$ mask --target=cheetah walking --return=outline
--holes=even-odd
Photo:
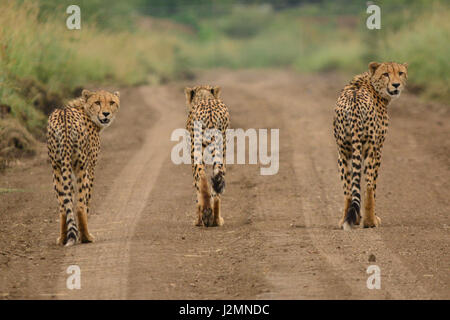
[[[197,218],[195,222],[195,226],[221,226],[224,222],[220,212],[221,202],[221,194],[223,193],[225,185],[225,174],[226,170],[224,156],[226,153],[226,131],[229,125],[229,115],[228,110],[224,103],[219,99],[220,91],[220,87],[202,86],[197,86],[193,88],[185,88],[186,102],[189,112],[186,128],[190,134],[191,142],[191,160],[194,180],[197,196]],[[213,174],[211,179],[212,187],[212,191],[206,176],[204,153],[205,149],[211,151],[213,170]]]
[[[49,117],[47,132],[47,139],[48,153],[53,171],[53,182],[59,204],[60,222],[60,236],[57,240],[57,244],[69,246],[79,241],[79,234],[81,234],[81,243],[91,242],[95,239],[88,231],[87,218],[94,178],[94,173],[100,146],[100,131],[109,126],[113,121],[119,109],[120,100],[119,92],[111,93],[104,91],[91,92],[84,89],[81,97],[70,102],[65,108],[55,110]],[[74,206],[75,188],[77,188],[77,201],[76,208],[79,230],[74,215]]]
[[[359,225],[361,217],[360,213],[361,201],[360,187],[361,179],[361,169],[363,165],[366,178],[365,209],[362,221],[364,228],[380,226],[381,219],[375,215],[375,200],[376,182],[381,161],[382,148],[385,140],[389,120],[387,112],[387,107],[392,100],[399,97],[406,84],[407,78],[407,63],[401,64],[390,62],[381,63],[370,62],[368,71],[354,77],[350,83],[342,90],[335,109],[334,123],[334,134],[338,148],[338,164],[341,178],[343,182],[345,201],[343,214],[338,226],[347,230],[351,229],[353,225]]]

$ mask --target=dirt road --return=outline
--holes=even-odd
[[[450,299],[450,240],[449,236],[450,184],[450,106],[425,103],[407,92],[390,107],[391,123],[384,151],[377,196],[377,211],[383,221],[379,229],[361,229],[345,232],[337,228],[343,201],[336,160],[337,155],[331,128],[334,103],[341,88],[349,79],[333,74],[309,76],[274,70],[260,71],[213,71],[202,74],[193,82],[222,85],[223,99],[230,107],[232,128],[280,129],[280,169],[277,175],[261,176],[259,165],[232,165],[228,167],[223,205],[224,226],[220,228],[193,227],[195,202],[190,165],[174,165],[170,159],[171,148],[177,143],[169,141],[173,129],[184,127],[186,114],[184,103],[183,83],[123,90],[122,107],[116,122],[103,133],[102,150],[93,197],[93,208],[89,223],[97,242],[66,248],[55,245],[58,231],[57,203],[52,189],[51,174],[43,144],[37,157],[20,162],[0,176],[0,295],[5,299],[313,299],[437,299]],[[68,290],[66,285],[68,265],[79,265],[81,272],[81,290]],[[369,290],[366,285],[369,265],[377,265],[381,272],[381,289]]]

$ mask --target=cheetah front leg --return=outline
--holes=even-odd
[[[78,200],[77,205],[77,214],[79,225],[79,229],[82,243],[89,243],[94,241],[94,237],[89,233],[88,228],[88,223],[87,219],[89,207],[90,198],[92,189],[92,184],[89,177],[90,177],[88,170],[79,168],[78,167],[77,174]]]

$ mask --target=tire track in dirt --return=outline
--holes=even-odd
[[[239,95],[233,94],[233,100],[251,101],[243,103],[252,117],[247,118],[245,126],[251,128],[280,129],[280,143],[279,147],[280,163],[279,173],[272,176],[261,176],[258,169],[253,179],[258,186],[259,192],[255,200],[256,206],[256,214],[252,218],[257,229],[265,235],[265,243],[264,247],[266,270],[265,276],[267,280],[269,289],[255,297],[259,299],[314,299],[318,297],[337,299],[351,294],[351,289],[326,260],[316,251],[313,240],[305,229],[304,219],[300,215],[301,199],[292,161],[293,148],[295,143],[286,129],[285,121],[279,116],[282,111],[280,105],[271,99],[274,95],[279,97],[276,85],[266,88],[263,82],[252,85]],[[272,116],[275,109],[277,117]],[[276,149],[271,147],[270,153]],[[240,83],[239,79],[233,82]],[[256,115],[253,110],[258,110]]]

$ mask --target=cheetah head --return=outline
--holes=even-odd
[[[203,86],[196,86],[192,88],[187,87],[185,88],[186,102],[188,109],[191,110],[193,103],[194,105],[197,101],[209,99],[219,99],[221,88],[217,86],[201,85]]]
[[[371,62],[369,65],[369,70],[371,78],[371,82],[373,86],[378,93],[385,98],[389,100],[394,99],[399,97],[406,84],[407,79],[407,75],[408,63],[399,64],[394,62],[382,62],[384,63]]]
[[[102,129],[108,127],[112,122],[115,118],[120,106],[120,93],[118,92],[111,93],[103,90],[96,91],[82,90],[82,96],[85,102],[84,108],[86,113],[97,126]]]

